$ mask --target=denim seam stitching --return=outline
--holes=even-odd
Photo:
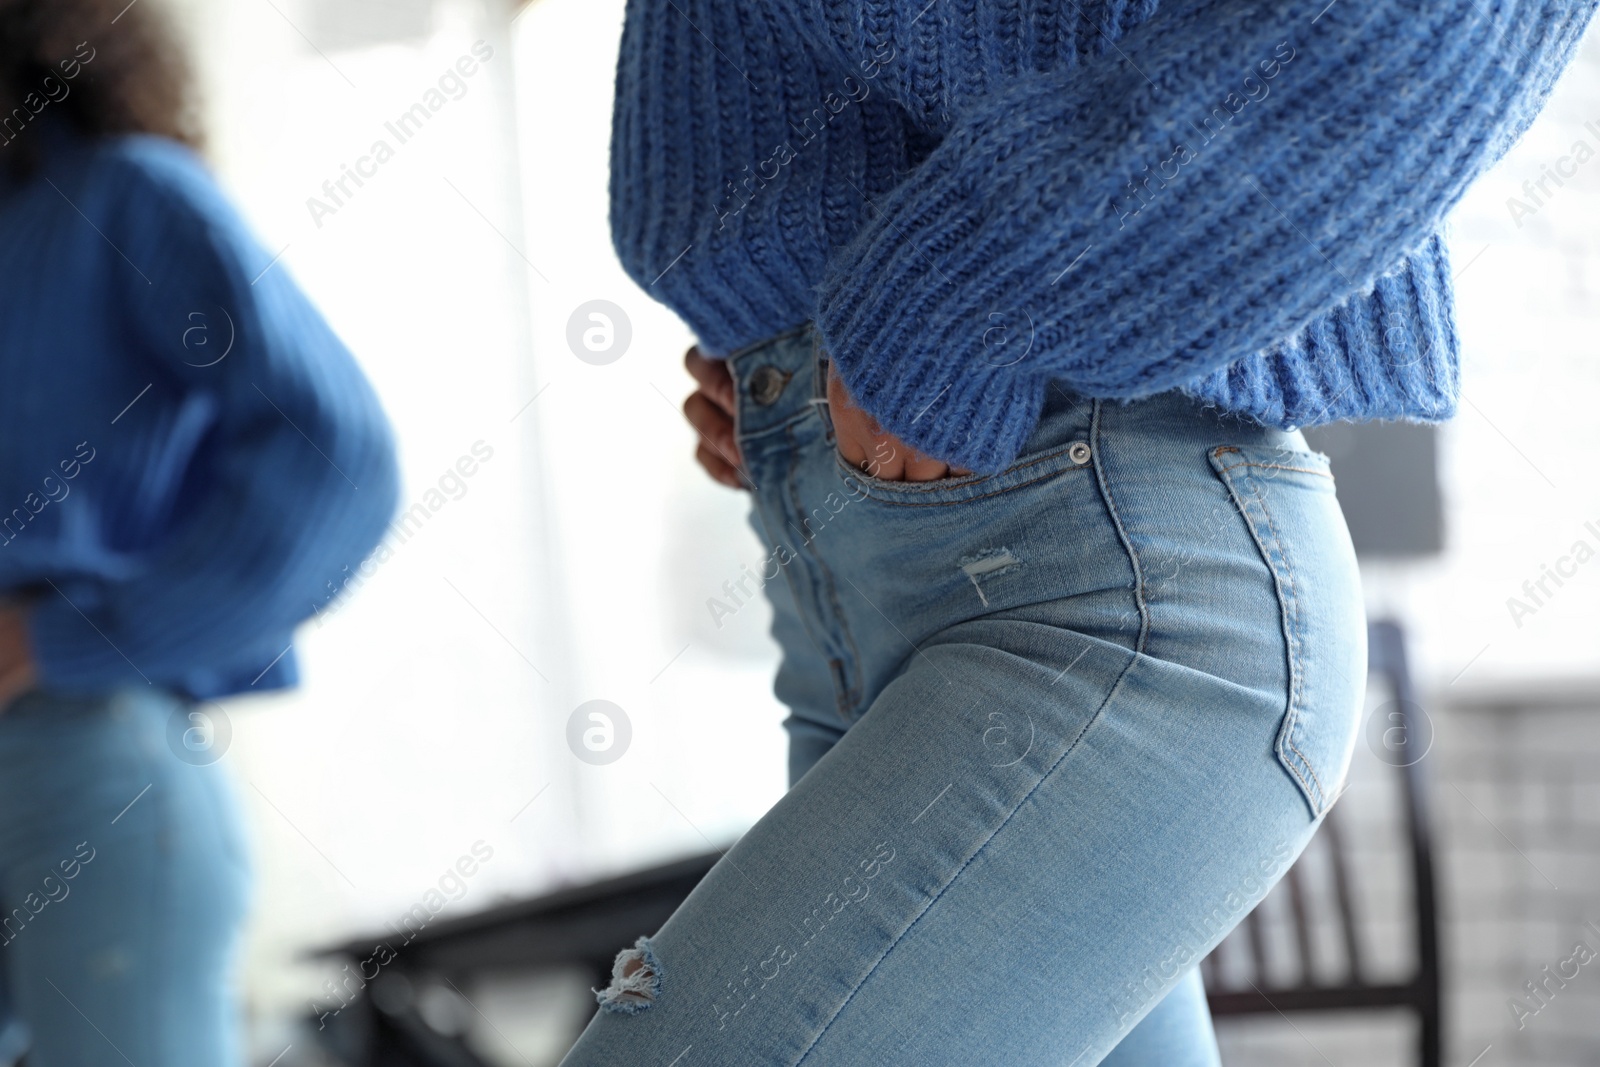
[[[800,1067],[837,1019],[853,1000],[856,994],[900,943],[907,937],[970,865],[1051,777],[1077,748],[1082,738],[1101,718],[1105,710],[1120,691],[1127,675],[1144,657],[1138,652],[1130,653],[1128,660],[1102,702],[1055,762],[1040,776],[1038,780],[952,874],[916,916],[883,952],[836,1010],[792,1067]]]
[[[1285,600],[1280,575],[1273,561],[1282,557],[1281,539],[1252,483],[1249,499],[1255,503],[1272,534],[1272,545],[1270,549],[1255,522],[1251,511],[1240,502],[1240,511],[1261,553],[1273,581],[1274,592],[1280,611],[1280,624],[1284,631],[1286,661],[1289,672],[1289,690],[1284,723],[1280,731],[1288,748],[1304,767],[1304,771],[1291,760],[1280,759],[1280,763],[1292,774],[1312,800],[1313,807],[1320,809],[1321,789],[1306,780],[1306,773],[1315,779],[1308,762],[1292,741],[1292,729],[1298,715],[1300,676],[1298,659],[1294,646],[1292,612]],[[1229,473],[1244,468],[1247,479],[1249,463],[1240,463],[1226,469]],[[1228,483],[1233,487],[1233,478]]]
[[[869,484],[861,499],[870,500],[889,507],[914,508],[957,507],[1024,489],[1081,470],[1087,470],[1087,466],[1077,466],[1047,472],[1023,482],[981,494],[944,500],[928,501],[897,500],[887,496],[874,495]],[[849,469],[848,462],[840,458],[842,469],[841,473],[844,477],[857,478],[862,472]],[[913,492],[909,490],[895,490],[895,492]]]
[[[957,488],[975,487],[1039,465],[1057,460],[1069,454],[1071,446],[1067,445],[1015,465],[995,474],[972,477],[962,476],[960,486],[936,484],[947,479],[937,479],[932,482],[909,482],[875,478],[850,464],[841,454],[835,456],[838,465],[853,476],[865,476],[863,483],[869,490],[876,488],[885,493],[908,496],[951,491]],[[991,496],[1025,487],[1045,478],[1075,470],[1088,469],[1088,464],[1073,463],[1059,470],[1052,469],[1022,483],[977,496],[933,503],[909,503],[895,500],[888,496],[873,497],[881,502],[901,506],[943,506]]]
[[[1229,474],[1254,464],[1240,463],[1222,469],[1231,492],[1237,495],[1235,501],[1272,577],[1275,597],[1280,608],[1280,623],[1284,631],[1286,660],[1290,676],[1288,699],[1284,723],[1280,731],[1283,745],[1293,754],[1293,759],[1281,758],[1280,762],[1301,785],[1316,815],[1321,815],[1325,795],[1312,765],[1294,742],[1293,732],[1301,707],[1303,672],[1298,649],[1302,642],[1299,632],[1298,609],[1293,590],[1294,583],[1280,535],[1252,481],[1248,499],[1254,502],[1271,535],[1270,547],[1243,499],[1238,497],[1238,488]],[[1245,480],[1250,477],[1246,469]]]
[[[741,444],[748,442],[756,442],[768,437],[791,431],[795,427],[804,423],[810,418],[811,412],[799,412],[785,418],[780,422],[762,429],[746,431],[738,431],[738,439]]]
[[[1134,577],[1134,598],[1139,617],[1139,630],[1134,651],[1136,655],[1143,653],[1147,642],[1150,622],[1143,568],[1136,549],[1124,525],[1109,483],[1109,477],[1103,462],[1101,427],[1102,402],[1097,399],[1092,402],[1092,416],[1088,434],[1091,444],[1091,464],[1109,512],[1112,523],[1127,555]]]
[[[1319,468],[1305,468],[1250,459],[1246,452],[1246,447],[1237,445],[1221,445],[1212,450],[1212,455],[1220,462],[1223,455],[1238,455],[1241,459],[1236,463],[1228,464],[1224,469],[1232,469],[1237,466],[1248,465],[1300,470],[1323,475],[1332,479],[1333,475],[1328,467],[1331,461],[1325,453],[1310,449],[1304,450],[1277,448],[1271,448],[1267,446],[1249,446],[1252,450],[1265,452],[1269,451],[1277,455],[1303,455],[1316,457],[1322,461],[1323,466]]]
[[[845,672],[843,693],[836,690],[836,708],[847,726],[854,723],[853,712],[859,703],[860,685],[860,655],[846,621],[831,571],[818,553],[811,552],[808,558],[821,577],[823,589],[832,612],[835,636],[842,636],[850,659],[849,670]],[[803,507],[798,496],[795,475],[798,469],[798,464],[791,464],[785,483],[788,491],[789,500],[797,515],[803,514]],[[788,435],[789,454],[793,456],[798,448],[792,430]],[[797,548],[797,553],[810,545],[809,539]]]
[[[811,337],[809,367],[812,377],[812,385],[813,399],[827,400],[827,376],[823,369],[824,363],[830,363],[821,346],[820,332],[813,331]]]
[[[810,364],[812,380],[811,384],[812,394],[804,417],[816,417],[821,425],[824,439],[837,461],[840,457],[837,448],[837,436],[828,399],[828,369],[831,365],[829,358],[822,349],[820,335],[813,330]]]
[[[826,588],[850,656],[850,668],[844,675],[846,706],[839,709],[847,727],[855,722],[855,714],[860,705],[863,686],[861,675],[862,657],[846,621],[831,572],[818,554],[817,566],[822,570],[827,582]],[[813,399],[827,399],[827,376],[824,366],[827,358],[822,348],[820,331],[810,329],[810,365]],[[806,419],[815,418],[822,425],[824,446],[837,458],[838,454],[830,411],[825,404],[808,403],[803,417],[792,424],[797,425]]]
[[[1230,471],[1243,467],[1251,467],[1267,469],[1286,470],[1317,475],[1333,480],[1333,476],[1330,471],[1288,465],[1267,463],[1245,460],[1238,463],[1225,466],[1223,471]]]
[[[1317,814],[1321,814],[1324,807],[1325,792],[1312,764],[1295,743],[1293,734],[1302,709],[1304,680],[1303,657],[1299,651],[1303,646],[1303,637],[1300,631],[1300,614],[1295,582],[1287,553],[1284,549],[1282,539],[1265,504],[1261,501],[1260,508],[1262,516],[1272,534],[1275,556],[1282,564],[1284,585],[1288,587],[1287,596],[1280,588],[1279,599],[1286,616],[1286,634],[1292,642],[1287,650],[1290,659],[1292,680],[1289,712],[1283,730],[1283,742],[1303,765],[1312,782]]]

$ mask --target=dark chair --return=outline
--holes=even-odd
[[[1420,1067],[1440,1067],[1442,1040],[1438,922],[1426,790],[1420,753],[1411,751],[1392,761],[1400,777],[1415,915],[1416,968],[1406,981],[1374,983],[1367,978],[1360,923],[1352,908],[1348,855],[1338,805],[1329,813],[1311,846],[1271,893],[1281,894],[1293,936],[1269,966],[1262,907],[1257,909],[1201,964],[1214,1017],[1371,1009],[1404,1009],[1416,1012],[1420,1022],[1419,1061]],[[1369,628],[1369,670],[1387,682],[1393,725],[1405,739],[1425,738],[1427,727],[1414,700],[1401,627],[1392,621],[1374,621]],[[1333,902],[1319,916],[1311,906],[1306,860],[1320,850],[1324,875],[1321,898]],[[1341,951],[1331,960],[1318,953],[1314,925],[1319,919],[1334,928]],[[1217,959],[1223,954],[1244,962],[1245,977],[1225,976]],[[1270,981],[1272,970],[1295,973],[1293,982]],[[1339,976],[1329,981],[1330,969]]]

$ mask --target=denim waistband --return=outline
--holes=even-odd
[[[736,406],[738,420],[737,433],[741,436],[757,436],[783,426],[794,419],[808,414],[811,405],[826,401],[826,355],[821,347],[819,334],[812,323],[806,323],[734,352],[726,360],[741,402]]]
[[[739,399],[735,406],[736,434],[741,438],[758,438],[808,416],[813,405],[821,405],[826,416],[828,357],[814,324],[808,322],[737,350],[725,358]],[[1087,430],[1096,401],[1069,389],[1062,383],[1052,382],[1039,418],[1039,425],[1072,423]],[[1180,408],[1190,408],[1195,402],[1174,393],[1142,402],[1146,404],[1168,402]],[[1040,431],[1036,430],[1024,451],[1037,445]]]

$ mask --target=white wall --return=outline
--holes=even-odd
[[[225,0],[183,7],[202,62],[218,172],[270,249],[313,296],[372,376],[401,437],[406,506],[419,502],[478,441],[494,452],[351,596],[301,631],[305,686],[296,694],[231,702],[235,736],[226,757],[251,816],[260,877],[245,977],[256,1052],[264,1063],[286,1046],[288,1018],[305,1012],[326,972],[301,958],[307,949],[379,928],[409,908],[479,839],[495,851],[447,915],[660,858],[726,845],[781,793],[784,750],[769,682],[773,656],[759,611],[744,612],[719,632],[704,623],[703,597],[759,553],[743,528],[741,500],[699,476],[682,416],[684,329],[625,280],[611,255],[605,220],[606,143],[619,2],[544,3],[521,15],[508,36],[498,4],[459,0],[419,5],[366,3],[365,20],[303,0]],[[566,746],[567,717],[580,702],[598,697],[621,704],[633,722],[632,748],[609,767],[581,763]],[[630,351],[608,367],[580,362],[564,337],[573,308],[598,296],[622,305],[634,326]],[[482,38],[495,53],[406,144],[385,129]],[[396,151],[335,213],[316,218],[306,203],[383,138]],[[372,45],[350,32],[364,25],[413,31],[412,37]]]
[[[1570,153],[1579,138],[1600,155],[1600,39],[1592,32],[1545,112],[1514,151],[1472,190],[1450,220],[1464,367],[1464,401],[1442,439],[1449,547],[1444,559],[1410,574],[1373,573],[1374,596],[1396,594],[1416,629],[1424,677],[1442,686],[1500,686],[1554,678],[1594,680],[1600,673],[1600,557],[1581,567],[1532,614],[1515,620],[1506,602],[1567,554],[1580,537],[1600,552],[1600,534],[1585,531],[1587,521],[1600,531],[1600,436],[1594,432],[1600,401],[1600,348],[1595,341],[1600,295],[1600,157],[1577,169],[1534,216],[1515,221],[1506,201]]]

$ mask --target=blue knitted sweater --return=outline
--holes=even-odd
[[[0,175],[0,573],[0,594],[37,593],[29,630],[44,687],[91,693],[126,684],[156,684],[203,698],[284,687],[298,677],[290,640],[295,625],[325,604],[376,543],[394,514],[399,485],[391,432],[372,390],[350,355],[284,271],[255,240],[198,159],[178,144],[152,137],[81,138],[41,119],[22,133],[48,147],[40,170],[23,181]]]
[[[915,0],[629,0],[617,74],[610,191],[614,244],[629,275],[684,317],[709,355],[723,355],[809,319],[856,400],[887,429],[928,454],[985,472],[1005,466],[1031,433],[1051,381],[1086,396],[1130,399],[1176,388],[1263,423],[1306,426],[1340,419],[1449,417],[1458,397],[1458,354],[1442,220],[1474,178],[1503,155],[1541,107],[1600,0]]]

